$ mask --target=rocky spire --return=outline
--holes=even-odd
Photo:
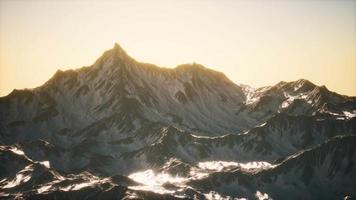
[[[113,52],[113,54],[121,56],[128,56],[124,49],[117,43],[115,43],[114,46],[111,51]]]

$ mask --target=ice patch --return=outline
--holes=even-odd
[[[258,200],[272,200],[272,197],[271,199],[267,193],[261,193],[260,191],[256,191],[255,196]]]
[[[164,188],[165,183],[166,184],[172,184],[176,186],[178,185],[182,185],[187,179],[182,177],[178,177],[178,176],[174,177],[169,174],[165,173],[156,173],[152,170],[145,170],[147,171],[137,172],[129,175],[128,177],[139,183],[144,184],[141,186],[133,186],[129,187],[130,189],[139,190],[153,191],[153,192],[161,194],[168,193],[174,193],[175,191]]]
[[[239,167],[243,169],[249,170],[254,169],[266,169],[274,167],[274,166],[267,162],[259,161],[243,163],[234,162],[220,161],[210,161],[206,162],[200,162],[198,163],[198,167],[205,170],[221,171],[224,169],[234,167]]]
[[[87,180],[84,182],[78,184],[74,184],[67,187],[62,188],[61,190],[64,191],[72,191],[79,190],[86,187],[89,187],[98,183],[103,182],[105,182],[109,179],[101,179],[93,176],[88,180]]]
[[[204,194],[204,195],[207,200],[232,200],[231,196],[228,196],[224,197],[217,193],[213,191],[208,192],[210,193]],[[234,199],[233,200],[247,200],[246,198],[233,198]]]
[[[49,189],[53,186],[51,185],[47,185],[43,186],[41,188],[37,189],[37,191],[39,194],[49,191]]]
[[[262,127],[266,125],[268,123],[266,123],[266,122],[259,125],[256,126],[258,127]]]
[[[43,165],[47,168],[50,168],[50,162],[48,161],[44,161],[42,162],[39,163]]]
[[[22,174],[17,174],[14,180],[10,181],[9,183],[2,187],[5,188],[10,188],[20,185],[22,183],[24,183],[28,181],[29,179],[30,181],[31,176],[25,176]]]
[[[246,97],[245,104],[247,105],[252,104],[260,99],[259,98],[259,97],[255,95],[256,93],[256,89],[249,86],[245,86],[244,88],[243,86],[243,92],[244,92]]]
[[[5,185],[4,184],[3,188],[12,188],[28,181],[31,179],[31,175],[33,171],[33,167],[32,169],[31,166],[28,166],[16,174],[16,176],[13,180],[9,182]]]
[[[343,113],[346,117],[348,119],[355,117],[356,117],[356,111],[355,110],[351,112],[347,111],[343,111]]]
[[[16,147],[11,147],[10,150],[14,153],[20,155],[25,155],[23,151],[20,149]]]

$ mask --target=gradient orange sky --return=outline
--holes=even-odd
[[[32,88],[41,85],[53,75],[57,69],[67,69],[90,65],[106,50],[112,48],[116,41],[136,60],[174,68],[177,64],[196,62],[225,73],[233,82],[246,84],[257,87],[275,84],[281,80],[290,81],[302,78],[308,79],[319,85],[326,85],[329,89],[342,94],[356,95],[356,1],[348,0],[317,0],[309,1],[305,0],[227,1],[198,0],[186,1],[146,1],[126,0],[118,1],[102,0],[98,1],[90,0],[0,0],[0,96],[6,95],[15,88]]]

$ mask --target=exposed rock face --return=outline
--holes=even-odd
[[[355,196],[354,185],[355,175],[354,136],[356,132],[356,98],[337,94],[303,79],[292,82],[281,82],[274,86],[255,89],[233,83],[223,74],[195,63],[181,65],[171,69],[134,61],[117,43],[114,48],[104,53],[93,65],[74,70],[59,71],[43,85],[35,89],[15,90],[7,96],[0,98],[0,189],[0,196],[11,198],[46,199],[57,198],[62,199],[87,197],[92,199],[139,198],[175,198],[182,196],[189,198],[216,198],[225,196],[254,198],[266,194],[275,199],[286,199],[291,194],[300,199],[331,198],[349,195]],[[148,172],[142,175],[169,177],[175,181],[159,183],[159,193],[143,183],[137,183],[126,176],[141,170],[153,170],[159,174],[153,175]],[[243,166],[257,165],[251,170],[245,170]],[[335,188],[325,193],[319,192],[329,187]],[[202,167],[204,162],[212,168]],[[169,176],[178,176],[182,179],[175,179]],[[315,191],[307,189],[312,185]]]

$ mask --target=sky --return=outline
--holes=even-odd
[[[232,0],[192,0],[188,1],[182,0],[173,1],[165,0],[140,1],[134,0],[71,0],[0,0],[0,97],[9,94],[13,89],[32,88],[40,86],[52,76],[59,69],[65,70],[91,65],[104,51],[113,48],[115,41],[122,46],[130,56],[139,61],[151,63],[164,67],[174,67],[180,64],[196,62],[213,69],[224,72],[235,83],[258,87],[276,84],[280,81],[293,81],[303,77],[319,85],[325,85],[331,90],[343,94],[356,96],[356,0]]]

